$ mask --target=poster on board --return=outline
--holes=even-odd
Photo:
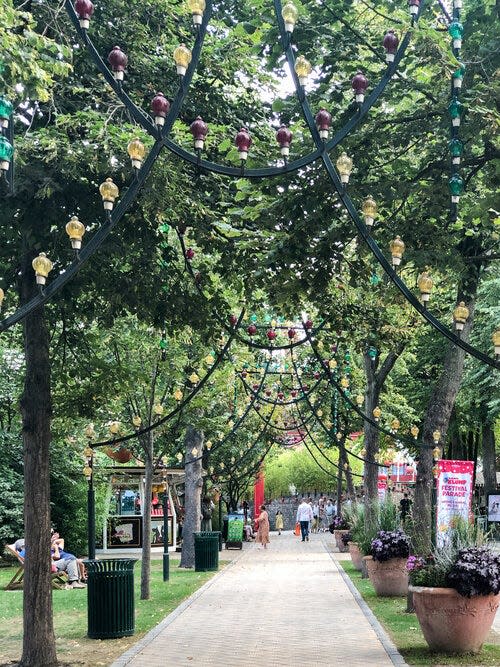
[[[487,519],[488,523],[500,522],[500,494],[488,494],[488,504]]]
[[[437,464],[438,471],[437,482],[436,534],[436,543],[438,547],[445,546],[456,518],[461,518],[468,522],[470,517],[472,500],[473,488],[474,462],[470,461],[450,460],[440,460]]]

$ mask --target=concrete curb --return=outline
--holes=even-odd
[[[323,542],[325,549],[334,563],[339,573],[365,616],[375,632],[384,649],[395,667],[409,667],[386,632],[369,607],[347,574],[337,560],[334,553],[329,550],[325,542]]]
[[[226,566],[185,600],[156,626],[151,630],[135,644],[113,662],[109,667],[125,667],[135,657],[149,644],[155,640],[157,636],[182,614],[185,610],[222,576],[237,562],[243,557],[252,551],[252,549],[243,550]]]

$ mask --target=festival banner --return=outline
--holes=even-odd
[[[264,501],[264,494],[265,484],[264,471],[262,467],[257,474],[255,481],[254,488],[254,515],[253,513],[254,520],[260,513],[260,508]]]
[[[437,464],[438,472],[437,481],[436,540],[437,548],[445,545],[456,518],[460,517],[466,521],[470,519],[473,489],[474,462],[457,460],[440,460]]]
[[[378,498],[381,502],[385,499],[387,490],[387,482],[388,478],[387,473],[387,468],[381,467],[378,472],[377,488],[378,494]]]

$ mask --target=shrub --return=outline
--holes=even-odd
[[[349,529],[349,524],[345,518],[338,515],[335,515],[332,520],[333,529],[336,530],[344,530]]]
[[[371,554],[374,560],[379,561],[386,561],[392,558],[403,558],[409,556],[410,545],[408,536],[402,530],[388,531],[383,530],[378,532],[376,538],[371,543]]]
[[[486,547],[468,547],[460,550],[447,578],[447,584],[466,597],[470,597],[474,595],[481,595],[498,594],[500,590],[500,556],[496,555]]]

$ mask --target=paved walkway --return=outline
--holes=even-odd
[[[289,532],[281,535],[271,534],[272,543],[266,551],[253,544],[239,558],[203,587],[190,603],[183,605],[114,663],[112,667],[182,667],[186,666],[209,667],[250,667],[258,664],[264,667],[314,667],[318,666],[385,667],[405,664],[382,631],[378,634],[352,595],[325,543],[331,548],[333,538],[329,534],[312,535],[310,542],[303,543]]]

